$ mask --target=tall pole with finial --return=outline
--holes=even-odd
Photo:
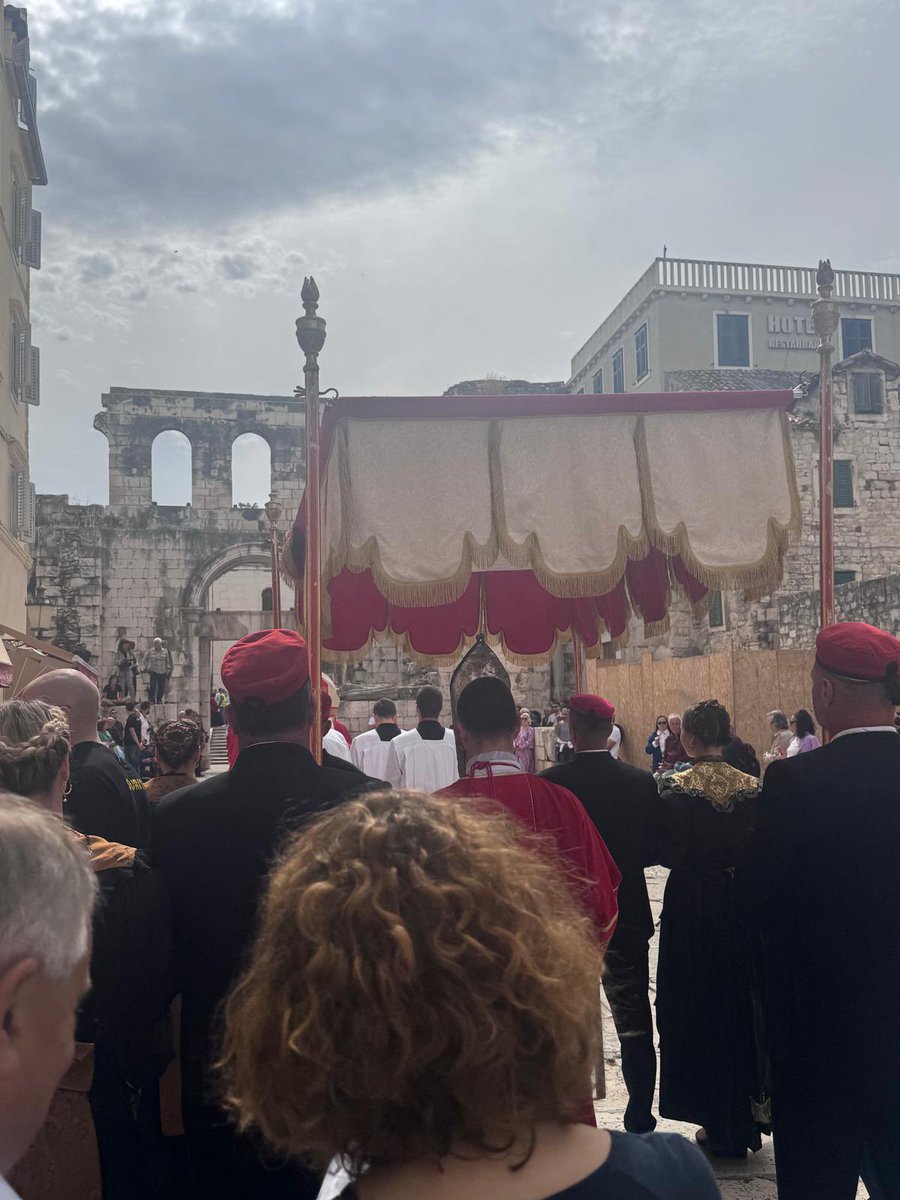
[[[833,493],[834,433],[832,360],[833,350],[832,336],[837,329],[839,320],[838,306],[832,297],[835,276],[829,260],[820,260],[816,276],[818,297],[812,304],[812,317],[815,330],[819,337],[820,374],[819,383],[820,411],[819,486],[820,562],[820,626],[824,628],[835,623],[834,588],[834,516]]]
[[[322,758],[322,728],[320,694],[321,682],[320,505],[320,449],[319,372],[318,357],[326,338],[326,322],[316,314],[320,294],[314,277],[304,278],[301,298],[305,312],[296,322],[296,334],[299,345],[305,356],[304,372],[306,411],[306,557],[304,573],[304,602],[305,624],[312,692],[311,751],[319,763]]]

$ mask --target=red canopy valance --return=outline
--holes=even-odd
[[[325,409],[320,460],[322,481],[323,649],[329,658],[358,658],[378,635],[393,636],[418,658],[453,660],[480,628],[512,657],[547,656],[559,639],[577,634],[590,654],[599,654],[604,632],[617,644],[625,641],[632,612],[642,618],[648,635],[665,632],[672,589],[678,588],[700,612],[714,588],[731,587],[762,595],[778,585],[790,536],[799,531],[800,507],[784,413],[794,399],[790,391],[606,396],[528,396],[346,399]],[[305,510],[300,506],[288,566],[294,575],[303,558]]]

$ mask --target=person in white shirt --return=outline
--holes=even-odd
[[[408,788],[431,793],[453,784],[459,777],[455,734],[451,730],[445,729],[439,720],[443,705],[443,695],[439,689],[430,685],[421,688],[417,694],[416,703],[418,722],[416,729],[402,732],[390,742],[384,777],[395,788]]]
[[[356,736],[351,743],[350,758],[353,764],[364,773],[376,779],[386,779],[387,762],[392,740],[402,733],[397,720],[396,704],[390,698],[381,698],[373,705],[373,715],[374,727]]]
[[[97,886],[89,858],[59,818],[25,799],[0,792],[0,878],[4,883],[0,908],[0,1198],[15,1198],[15,1193],[4,1179],[30,1146],[45,1120],[57,1086],[74,1059],[76,1011],[88,988],[91,921]]]
[[[335,727],[331,719],[332,703],[331,697],[326,687],[321,688],[321,704],[323,737],[322,742],[323,748],[330,756],[351,762],[350,747],[344,737]]]
[[[613,723],[612,733],[608,741],[607,749],[614,759],[618,759],[620,755],[622,736],[621,726],[615,723]]]

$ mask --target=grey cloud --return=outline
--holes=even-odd
[[[88,284],[96,283],[109,279],[115,272],[116,268],[114,262],[107,254],[100,252],[81,254],[78,265],[78,276],[81,283]]]
[[[255,263],[248,255],[236,253],[230,253],[221,255],[218,265],[222,273],[230,280],[241,281],[250,279],[255,273]]]
[[[44,18],[35,9],[33,46],[41,80],[43,138],[53,177],[53,204],[84,228],[188,228],[201,217],[207,229],[278,207],[299,208],[326,196],[367,194],[382,187],[409,187],[427,175],[458,170],[479,154],[501,148],[509,137],[579,137],[592,147],[612,147],[622,122],[660,114],[700,71],[713,80],[700,48],[712,44],[726,62],[732,49],[753,53],[753,26],[736,48],[727,34],[745,8],[738,0],[646,0],[642,5],[615,0],[389,0],[288,0],[250,5],[222,0],[161,0],[138,13],[87,0]],[[762,0],[756,21],[775,39],[786,18],[771,0]],[[820,0],[820,28],[837,0]],[[793,43],[789,35],[775,45],[782,59]]]

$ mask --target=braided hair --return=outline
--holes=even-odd
[[[11,700],[0,705],[0,787],[28,798],[48,791],[70,751],[70,737],[67,717],[62,709],[40,701]]]
[[[708,699],[689,707],[684,713],[682,719],[682,728],[704,745],[710,747],[725,747],[732,741],[732,732],[730,716],[727,710],[715,699]]]
[[[168,768],[176,769],[185,765],[202,746],[203,738],[202,731],[194,720],[189,718],[170,721],[161,726],[156,732],[156,752],[158,760]]]

